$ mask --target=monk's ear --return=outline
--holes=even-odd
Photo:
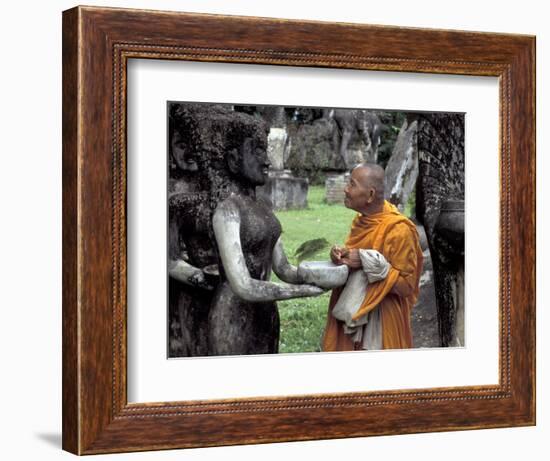
[[[371,204],[375,199],[375,190],[372,188],[370,188],[369,191],[367,201],[368,204]]]
[[[239,172],[239,154],[237,149],[233,148],[227,152],[227,161],[228,169],[234,174],[238,174]]]

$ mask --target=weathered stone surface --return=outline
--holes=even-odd
[[[465,234],[465,224],[464,219],[465,209],[463,200],[447,200],[442,202],[438,218],[434,227],[433,237],[434,243],[438,249],[438,255],[440,262],[450,267],[459,267],[463,262],[464,256]]]
[[[323,172],[345,172],[360,163],[377,161],[378,151],[382,135],[388,129],[373,111],[350,109],[324,109],[322,118],[302,120],[298,123],[289,121],[288,127],[291,144],[290,155],[286,167],[292,169],[295,174],[307,177],[313,182],[317,182],[323,178]]]
[[[288,158],[290,149],[290,140],[286,128],[279,128],[275,127],[270,129],[268,137],[268,146],[267,153],[270,163],[269,177],[264,185],[257,188],[257,193],[268,201],[272,203],[274,210],[298,209],[307,207],[308,180],[305,178],[298,178],[293,175],[290,170],[284,170],[285,163]]]
[[[417,141],[416,137],[417,127],[417,122],[413,121],[409,126],[406,120],[402,126],[393,149],[392,154],[387,164],[385,171],[385,198],[398,207],[400,211],[404,211],[405,206],[411,194],[415,188],[419,170],[418,163]]]
[[[285,128],[287,123],[286,117],[285,110],[284,106],[256,106],[256,110],[262,117],[265,121],[268,127],[273,128]]]
[[[380,145],[381,135],[384,127],[379,118],[375,113],[364,110],[342,109],[335,109],[328,113],[337,123],[341,137],[339,147],[340,157],[344,160],[347,170],[358,164],[366,162],[373,163],[377,163],[378,157],[378,146]]]
[[[455,316],[455,337],[453,346],[458,347],[466,346],[465,341],[465,302],[464,267],[460,267],[457,274],[456,304],[457,308]]]
[[[418,138],[419,174],[417,192],[417,214],[423,220],[428,236],[432,233],[443,201],[448,200],[464,200],[465,177],[464,168],[464,114],[420,113],[418,117]]]
[[[302,107],[252,106],[234,106],[237,111],[262,117],[270,128],[286,129],[288,137],[284,158],[284,168],[291,169],[295,176],[308,178],[311,184],[321,184],[324,180],[327,172],[344,172],[361,162],[375,162],[385,166],[396,140],[398,129],[405,117],[402,112],[356,109],[308,108]],[[273,162],[277,169],[281,163]]]
[[[274,210],[281,210],[307,208],[307,198],[309,186],[306,178],[296,178],[288,171],[270,171],[267,181],[264,185],[256,189],[258,196],[263,198],[271,203]]]
[[[227,278],[226,268],[222,266],[222,280],[215,292],[210,309],[208,333],[209,345],[211,355],[232,355],[274,353],[278,352],[279,327],[279,315],[275,301],[253,302],[245,300],[233,291]],[[269,279],[271,271],[273,248],[281,233],[281,226],[268,204],[251,196],[241,195],[233,195],[230,200],[238,209],[241,246],[247,269],[253,279],[265,281]]]
[[[289,147],[289,137],[286,128],[271,128],[268,137],[268,148],[267,153],[271,166],[271,170],[280,171],[284,170],[285,157],[289,157],[285,153]]]
[[[171,104],[169,115],[169,170],[168,193],[169,246],[168,250],[170,259],[182,259],[194,267],[201,268],[217,264],[218,260],[217,248],[212,243],[211,234],[212,200],[208,192],[210,185],[209,174],[211,158],[208,154],[211,148],[212,138],[208,135],[225,114],[213,106],[207,113],[202,106],[186,104]],[[168,309],[170,336],[168,351],[170,357],[208,355],[207,332],[208,306],[214,293],[199,286],[194,287],[170,277],[168,281],[169,301]]]
[[[350,175],[348,171],[347,173],[335,174],[328,174],[325,183],[325,196],[327,203],[332,204],[343,204],[345,195],[344,190]]]
[[[349,270],[346,265],[337,266],[331,262],[323,261],[308,261],[306,262],[302,262],[298,267],[298,275],[307,283],[311,283],[321,287],[332,289],[344,285],[348,279]]]
[[[229,106],[172,103],[170,110],[169,136],[170,142],[169,247],[171,276],[169,282],[170,356],[185,356],[274,353],[278,351],[279,318],[275,300],[318,295],[323,292],[322,288],[301,283],[295,275],[296,269],[289,265],[279,240],[282,228],[269,203],[256,196],[256,188],[265,184],[268,175],[267,126],[262,118],[243,111],[235,111]],[[281,172],[276,174],[279,184],[286,184],[284,198],[292,197],[295,202],[307,198],[307,180],[298,180]],[[287,284],[269,282],[272,266],[276,268]],[[277,265],[273,258],[277,247]],[[294,186],[299,192],[288,193]],[[176,275],[174,267],[180,268]]]
[[[289,126],[289,133],[291,141],[290,154],[285,166],[293,171],[294,174],[301,177],[306,177],[313,181],[321,177],[324,171],[330,170],[344,171],[346,167],[345,163],[339,154],[339,141],[336,123],[332,120],[320,119],[308,124],[293,125]]]
[[[211,224],[213,213],[219,202],[225,198],[228,192],[224,187],[230,179],[231,173],[225,168],[227,152],[240,147],[243,137],[258,136],[266,140],[267,130],[260,118],[234,112],[225,106],[171,103],[169,114],[169,237],[169,258],[181,258],[195,268],[204,269],[219,265],[219,256]],[[208,316],[214,293],[201,286],[191,286],[169,277],[169,323],[170,329],[169,356],[193,356],[210,355],[211,349],[208,339]],[[215,287],[220,279],[210,277]]]
[[[455,215],[453,232],[438,230],[438,220],[449,221],[445,216],[441,217],[442,208],[447,208],[452,201],[464,201],[465,176],[464,169],[464,114],[430,113],[417,114],[418,122],[418,139],[419,171],[416,200],[416,215],[424,225],[428,240],[433,263],[441,346],[464,344],[464,338],[457,337],[457,314],[463,294],[457,292],[464,289],[459,282],[459,272],[464,268],[464,240],[456,237],[464,228],[463,220]]]

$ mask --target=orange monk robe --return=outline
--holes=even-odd
[[[412,334],[410,322],[410,313],[418,297],[420,276],[423,264],[423,256],[416,227],[410,220],[400,213],[394,205],[386,201],[381,212],[368,216],[358,214],[353,220],[350,233],[345,243],[348,249],[374,249],[383,254],[391,266],[387,276],[384,280],[369,284],[365,298],[354,317],[354,321],[376,308],[380,309],[382,328],[382,349],[412,348]],[[323,341],[323,351],[343,351],[354,350],[354,345],[349,336],[343,332],[343,323],[332,316],[331,312],[342,290],[342,287],[332,291]]]

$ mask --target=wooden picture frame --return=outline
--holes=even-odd
[[[530,36],[286,20],[87,7],[78,7],[63,12],[63,449],[76,454],[86,454],[300,440],[531,425],[535,424],[535,38]],[[132,58],[225,62],[487,76],[499,77],[500,96],[500,174],[499,385],[295,396],[131,404],[127,403],[126,358],[126,62]]]

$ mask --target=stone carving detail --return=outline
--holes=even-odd
[[[384,134],[388,132],[388,126],[382,122],[378,115],[372,111],[352,109],[307,109],[301,108],[295,110],[294,114],[287,122],[287,128],[291,142],[288,160],[285,160],[285,166],[316,183],[324,181],[326,173],[342,173],[347,171],[357,164],[364,162],[377,162],[379,158],[379,149]]]
[[[363,110],[335,109],[327,114],[336,121],[341,135],[340,146],[339,148],[340,156],[344,161],[348,170],[356,165],[363,162],[377,163],[378,159],[378,148],[380,144],[382,131],[384,128],[380,120],[376,114]],[[360,146],[361,142],[364,146]]]
[[[465,185],[464,166],[464,116],[460,114],[434,113],[420,113],[418,117],[418,139],[419,171],[416,200],[416,215],[424,225],[428,240],[433,263],[440,337],[442,346],[457,346],[464,345],[463,321],[464,315],[464,190]]]

